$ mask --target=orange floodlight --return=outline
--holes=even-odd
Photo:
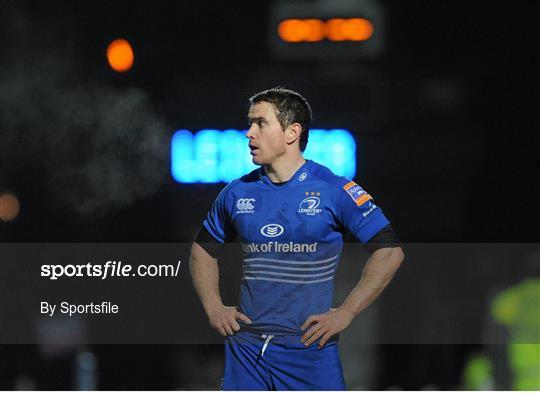
[[[353,41],[364,41],[369,39],[373,35],[374,29],[373,25],[368,19],[362,18],[351,18],[344,21],[341,26],[341,32],[346,39]]]
[[[132,68],[134,60],[134,53],[132,48],[128,41],[124,39],[116,39],[110,43],[107,49],[107,58],[110,65],[115,71],[120,72],[125,72]]]
[[[362,18],[334,18],[325,20],[311,18],[309,19],[287,19],[280,22],[278,26],[278,34],[281,39],[286,42],[318,42],[326,39],[330,41],[364,41],[369,39],[373,35],[374,29],[373,25],[368,19]]]
[[[19,214],[20,206],[19,202],[16,196],[10,193],[2,193],[0,196],[0,220],[7,222],[14,220],[17,216]]]

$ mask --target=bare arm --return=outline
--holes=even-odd
[[[376,251],[371,255],[365,268],[361,279],[353,290],[349,294],[343,303],[340,308],[350,312],[354,317],[371,304],[382,292],[388,284],[403,261],[404,257],[403,251],[399,246],[392,248],[383,248]]]
[[[197,243],[193,243],[189,262],[190,270],[195,289],[201,301],[210,323],[212,327],[219,331],[223,335],[232,335],[241,328],[235,319],[240,319],[247,323],[251,323],[248,317],[237,311],[235,307],[228,307],[222,304],[219,288],[219,272],[217,260],[211,256]]]
[[[330,337],[338,333],[348,327],[353,318],[371,304],[381,293],[388,284],[403,261],[404,257],[403,250],[399,247],[377,249],[369,259],[364,270],[362,277],[356,286],[349,294],[343,303],[339,308],[331,310],[323,314],[309,316],[302,326],[303,331],[309,328],[301,339],[306,345],[310,345],[321,337],[318,347],[322,347]]]

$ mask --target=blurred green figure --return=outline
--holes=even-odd
[[[502,359],[506,366],[502,369],[496,366],[494,362],[500,363],[497,359],[499,355],[480,353],[473,354],[466,363],[463,376],[464,388],[468,390],[489,390],[498,389],[527,390],[540,391],[540,278],[528,278],[513,286],[504,290],[496,295],[491,303],[491,315],[492,321],[505,328],[507,340],[506,349]]]
[[[540,390],[540,278],[531,278],[505,290],[494,298],[491,310],[494,320],[507,328],[509,335],[508,352],[507,354],[512,376],[512,390]]]
[[[463,379],[464,379],[464,389],[466,390],[485,391],[494,389],[494,383],[493,376],[494,372],[492,363],[489,357],[480,353],[476,353],[469,358],[465,367]]]

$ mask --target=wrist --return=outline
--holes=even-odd
[[[208,315],[214,314],[213,313],[217,310],[224,306],[223,305],[221,301],[217,300],[215,301],[214,301],[205,305],[204,308],[207,314]]]
[[[356,316],[356,314],[348,305],[344,304],[343,304],[337,309],[351,320]]]

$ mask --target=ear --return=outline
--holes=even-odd
[[[290,144],[294,143],[297,139],[298,140],[301,134],[302,128],[300,124],[298,123],[293,123],[287,128],[286,139],[287,143]]]

